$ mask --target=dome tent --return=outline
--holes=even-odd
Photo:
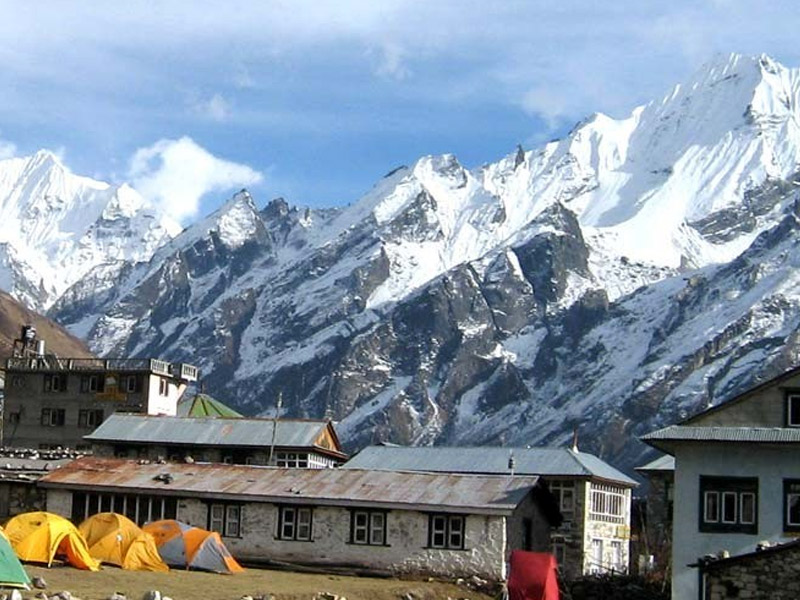
[[[30,589],[31,581],[15,553],[6,535],[0,529],[0,587]]]
[[[30,512],[15,516],[6,523],[5,530],[13,548],[20,560],[43,563],[50,566],[57,554],[62,557],[69,563],[77,568],[95,571],[99,570],[99,562],[91,557],[83,537],[74,525],[64,517],[49,512]]]
[[[169,566],[210,571],[221,573],[235,573],[244,571],[225,546],[218,533],[205,530],[174,520],[161,520],[144,525],[143,530],[154,537],[162,558]]]
[[[169,567],[164,562],[159,554],[155,541],[151,535],[145,532],[125,516],[115,513],[106,512],[93,515],[81,523],[79,530],[86,540],[89,551],[92,557],[104,563],[109,563],[128,570],[168,571]]]

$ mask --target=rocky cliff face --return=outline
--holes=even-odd
[[[160,247],[149,262],[125,262],[120,268],[98,263],[60,296],[50,314],[86,335],[96,353],[112,355],[158,355],[199,364],[210,392],[252,414],[271,413],[280,392],[286,412],[293,416],[334,416],[350,448],[380,440],[417,444],[565,444],[578,428],[582,447],[631,467],[644,452],[635,436],[726,397],[797,362],[798,317],[796,173],[800,158],[800,74],[764,57],[732,57],[706,68],[661,100],[639,108],[619,122],[599,114],[581,123],[564,139],[475,170],[466,169],[452,156],[426,157],[390,173],[356,204],[330,211],[299,209],[278,198],[259,211],[247,193],[239,193],[217,212]]]

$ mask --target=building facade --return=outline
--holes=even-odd
[[[92,446],[93,454],[103,457],[157,459],[183,461],[188,457],[197,462],[262,465],[299,468],[323,468],[337,466],[347,459],[332,423],[325,420],[300,420],[257,418],[197,417],[177,417],[122,414],[111,415],[97,430],[83,438]]]
[[[683,422],[643,436],[645,442],[675,457],[672,556],[672,595],[677,600],[704,597],[703,581],[695,567],[699,558],[724,552],[733,556],[749,552],[761,541],[788,541],[800,534],[800,370],[796,369]]]
[[[593,455],[566,448],[444,447],[405,447],[386,445],[365,448],[346,463],[343,468],[358,468],[446,473],[472,473],[505,477],[512,473],[527,476],[539,476],[545,481],[556,500],[563,518],[562,524],[551,532],[550,551],[555,555],[562,573],[569,578],[589,573],[614,572],[628,572],[630,556],[630,533],[631,491],[636,482]]]
[[[3,413],[2,444],[6,446],[46,449],[65,448],[87,449],[88,445],[83,439],[112,414],[120,412],[175,415],[178,400],[189,383],[197,380],[198,372],[194,366],[186,364],[175,364],[155,359],[121,359],[61,358],[48,354],[9,357],[6,362],[5,404]]]
[[[253,563],[275,561],[302,564],[357,567],[369,571],[452,577],[479,576],[496,582],[505,579],[507,559],[513,549],[546,550],[549,545],[549,530],[559,520],[552,498],[536,477],[518,476],[507,478],[467,475],[386,472],[336,469],[304,470],[251,466],[202,464],[163,464],[117,459],[84,458],[74,462],[39,481],[47,495],[47,509],[78,522],[94,513],[111,510],[125,514],[138,523],[161,518],[175,518],[193,525],[218,531],[236,558]]]

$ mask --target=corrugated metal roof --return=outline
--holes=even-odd
[[[398,471],[416,471],[507,475],[510,471],[508,467],[509,457],[513,453],[516,474],[524,475],[596,477],[632,486],[638,485],[634,480],[593,455],[564,448],[457,447],[423,447],[371,446],[364,449],[349,460],[342,468],[376,469]]]
[[[658,442],[687,441],[720,442],[782,443],[800,443],[800,429],[796,428],[738,427],[712,426],[703,427],[693,426],[673,425],[643,436],[641,440],[659,447]]]
[[[341,506],[363,506],[493,514],[510,514],[538,483],[538,478],[526,476],[504,477],[459,474],[453,475],[346,469],[289,469],[236,465],[169,463],[140,463],[134,460],[82,458],[39,480],[42,486],[125,492],[140,490],[154,493],[193,497]],[[156,478],[167,473],[172,477],[168,484]]]
[[[269,447],[273,441],[274,419],[235,418],[202,418],[117,414],[113,414],[92,433],[83,438],[92,442],[131,443],[178,445],[198,445],[248,447]],[[327,421],[284,420],[279,418],[274,440],[276,447],[300,448],[314,446],[314,442],[327,425]]]
[[[198,393],[192,397],[179,400],[177,407],[177,416],[182,417],[232,417],[239,418],[244,416],[223,403],[204,393]]]
[[[665,454],[648,463],[647,464],[636,468],[637,471],[675,471],[675,460],[673,456]]]

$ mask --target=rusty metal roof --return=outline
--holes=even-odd
[[[88,441],[95,442],[198,446],[249,447],[269,448],[273,441],[276,447],[299,448],[314,447],[321,451],[342,455],[340,448],[329,450],[317,447],[314,443],[330,422],[322,420],[291,420],[279,419],[273,439],[273,430],[276,426],[275,419],[257,418],[233,418],[181,417],[126,414],[117,413],[110,416],[92,433],[83,438]]]
[[[358,470],[354,469],[292,469],[237,465],[140,462],[135,460],[88,458],[79,459],[41,479],[40,486],[128,493],[139,491],[175,496],[229,500],[340,506],[350,506],[486,514],[510,514],[538,483],[539,477],[522,476],[508,477]]]

